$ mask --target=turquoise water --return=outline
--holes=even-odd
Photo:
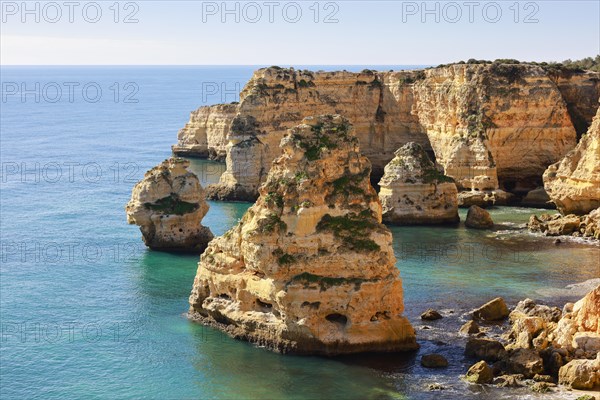
[[[140,398],[171,399],[188,398],[349,399],[510,398],[521,393],[508,390],[487,392],[465,385],[457,378],[471,362],[462,356],[461,340],[454,335],[468,310],[499,294],[512,304],[526,296],[557,304],[580,297],[581,290],[565,287],[599,277],[599,247],[571,240],[558,246],[550,239],[515,231],[536,210],[496,208],[491,213],[500,226],[496,232],[470,231],[461,226],[453,228],[412,227],[392,228],[398,264],[404,281],[406,313],[416,327],[423,352],[436,351],[449,356],[451,368],[432,372],[419,367],[419,353],[392,355],[362,355],[332,359],[277,355],[231,339],[215,330],[190,323],[184,315],[199,256],[152,252],[143,247],[138,227],[126,225],[124,209],[132,187],[145,171],[170,155],[169,149],[190,111],[202,104],[202,82],[234,83],[247,81],[254,67],[197,68],[20,68],[2,68],[3,95],[8,92],[6,82],[27,83],[29,89],[55,82],[97,83],[104,93],[96,104],[76,96],[71,103],[67,96],[52,104],[50,91],[37,102],[32,94],[22,102],[19,95],[2,98],[0,158],[2,163],[0,229],[2,259],[0,273],[0,321],[2,326],[0,376],[0,397],[4,399],[36,398]],[[213,203],[204,223],[220,235],[241,218],[249,203]],[[195,159],[192,166],[205,184],[217,181],[224,165]],[[136,103],[116,102],[110,88],[116,81],[122,91],[127,83],[137,84]],[[428,307],[440,309],[447,318],[424,326],[417,316]],[[444,392],[428,392],[424,386],[437,381],[448,387]],[[205,103],[221,101],[215,95]]]

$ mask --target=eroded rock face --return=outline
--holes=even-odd
[[[201,225],[201,221],[208,211],[209,207],[204,198],[204,192],[196,175],[188,170],[189,162],[182,159],[170,158],[148,171],[142,180],[136,184],[133,189],[131,199],[126,207],[128,223],[138,225],[142,233],[144,242],[149,247],[156,250],[179,251],[203,251],[213,236],[210,229]]]
[[[459,189],[493,190],[498,188],[498,179],[501,187],[507,190],[533,189],[532,184],[538,181],[546,166],[559,159],[576,145],[576,132],[573,126],[564,100],[556,85],[541,67],[523,64],[458,64],[425,70],[426,79],[415,83],[416,112],[425,128],[438,162],[445,167],[445,173],[455,179]]]
[[[360,154],[357,140],[348,121],[340,116],[329,115],[304,119],[302,124],[290,130],[280,143],[284,154],[274,161],[265,183],[260,188],[260,197],[244,216],[239,224],[224,235],[213,240],[201,258],[190,299],[190,317],[201,322],[217,326],[233,336],[263,345],[275,351],[320,354],[335,354],[365,351],[397,351],[417,348],[414,331],[407,319],[402,316],[403,306],[402,284],[395,262],[390,231],[381,222],[381,206],[369,179],[371,167],[369,161]]]
[[[558,162],[549,166],[543,175],[544,186],[551,199],[556,205],[558,210],[563,214],[575,214],[579,215],[586,214],[600,206],[600,107],[586,134],[582,137],[577,146]]]
[[[590,72],[553,75],[536,65],[485,64],[457,64],[425,70],[388,72],[316,72],[270,67],[256,71],[241,93],[239,104],[204,107],[193,113],[189,123],[181,132],[175,150],[222,157],[223,152],[229,153],[241,140],[233,122],[236,116],[254,118],[257,124],[256,137],[262,155],[253,172],[260,172],[259,181],[263,182],[274,158],[279,155],[278,144],[287,129],[299,123],[306,116],[324,113],[339,113],[348,118],[354,125],[363,153],[372,163],[375,177],[381,176],[384,168],[399,147],[411,141],[419,143],[428,151],[432,149],[445,174],[455,179],[459,190],[473,190],[473,195],[464,201],[467,206],[480,200],[477,191],[507,190],[525,192],[541,185],[540,176],[549,164],[557,161],[576,145],[577,134],[571,119],[576,118],[579,126],[587,126],[589,115],[589,98],[597,99],[600,94],[599,74]],[[254,180],[247,181],[247,157],[238,152],[226,158],[228,174],[220,184],[227,188],[219,194],[235,200],[237,194],[258,196]],[[493,196],[498,205],[506,197],[499,193]]]
[[[257,70],[242,91],[233,117],[227,113],[227,117],[232,119],[222,132],[218,120],[213,123],[205,122],[202,128],[208,132],[207,137],[225,134],[227,171],[218,185],[226,189],[212,188],[208,192],[211,197],[241,200],[259,196],[256,181],[264,183],[272,162],[280,153],[279,144],[288,129],[298,124],[307,116],[330,113],[342,114],[351,121],[363,152],[371,161],[376,175],[381,176],[386,163],[392,159],[396,150],[408,141],[415,141],[430,149],[428,138],[422,129],[416,116],[411,113],[413,101],[412,84],[418,77],[420,71],[405,71],[381,73],[368,70],[358,73],[344,71],[330,72],[317,72],[271,67]],[[236,120],[252,118],[256,125],[251,132],[237,129]],[[213,113],[222,115],[216,105],[199,114]],[[224,147],[214,138],[214,150],[217,154]],[[251,137],[255,139],[251,142],[247,142]],[[212,148],[209,140],[208,149]]]
[[[455,223],[459,222],[458,211],[458,194],[456,186],[453,180],[437,170],[422,147],[416,143],[410,142],[396,151],[394,159],[386,165],[384,175],[379,183],[380,187],[379,197],[383,208],[383,221],[398,224],[434,224]]]
[[[174,154],[184,156],[192,156],[215,159],[219,160],[224,159],[226,155],[227,135],[231,127],[232,122],[237,112],[237,104],[219,104],[215,105],[202,107],[190,114],[190,120],[186,124],[178,133],[178,143],[172,147]]]

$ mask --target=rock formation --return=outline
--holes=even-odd
[[[133,189],[131,199],[126,207],[128,223],[138,225],[142,233],[144,242],[151,249],[171,251],[203,251],[213,236],[210,229],[201,225],[201,221],[208,211],[209,207],[204,198],[204,192],[196,175],[188,170],[189,162],[182,159],[170,158],[148,171],[142,180],[136,184]]]
[[[226,155],[227,135],[231,127],[231,123],[237,112],[237,104],[220,104],[207,107],[202,107],[191,113],[189,122],[178,133],[178,143],[172,147],[174,154],[185,156],[194,156],[213,159],[224,159]]]
[[[466,219],[465,220],[465,226],[469,228],[480,229],[489,229],[493,227],[494,223],[490,215],[487,211],[476,205],[472,205],[468,210]]]
[[[529,298],[520,302],[509,315],[511,324],[502,336],[501,341],[490,339],[468,338],[464,354],[475,359],[493,362],[492,371],[497,377],[493,382],[499,386],[522,386],[527,383],[526,379],[532,379],[537,382],[545,382],[547,385],[533,384],[532,389],[541,388],[546,390],[557,382],[575,389],[592,390],[600,388],[600,285],[574,304],[566,304],[562,312],[559,308],[538,304]]]
[[[287,129],[299,123],[305,116],[323,113],[339,113],[348,118],[354,125],[363,153],[372,163],[375,177],[381,176],[385,165],[394,157],[394,152],[409,141],[418,142],[427,151],[433,150],[438,163],[444,167],[444,173],[455,179],[458,189],[470,192],[461,197],[464,205],[498,203],[509,200],[500,189],[525,192],[541,185],[540,176],[549,164],[557,161],[575,146],[577,135],[572,120],[577,120],[578,130],[590,123],[590,97],[595,102],[600,95],[600,74],[592,72],[555,73],[533,64],[485,64],[457,64],[422,70],[390,72],[314,72],[272,67],[257,70],[241,92],[239,104],[207,106],[193,113],[189,123],[180,132],[175,152],[220,157],[227,152],[227,174],[217,188],[209,190],[214,197],[233,199],[257,195],[256,177],[263,182],[274,158],[278,156],[278,144]],[[256,124],[252,134],[237,129],[234,121],[237,116],[253,118]],[[249,170],[249,158],[255,161]]]
[[[550,165],[543,175],[544,185],[550,197],[562,214],[586,214],[600,206],[600,107],[590,128],[573,150],[557,163]]]
[[[453,180],[437,170],[421,146],[415,143],[411,142],[396,151],[394,159],[386,165],[384,175],[379,183],[380,187],[379,197],[383,208],[383,222],[399,224],[431,224],[454,223],[459,222],[457,189]]]
[[[259,190],[260,196],[238,224],[224,235],[213,240],[201,258],[190,299],[190,318],[216,326],[233,336],[263,345],[275,351],[318,354],[335,354],[365,351],[397,351],[417,348],[414,331],[407,319],[403,317],[403,298],[402,285],[391,244],[391,233],[381,222],[381,206],[369,179],[371,168],[368,159],[360,154],[357,140],[348,121],[337,114],[303,119],[303,123],[291,129],[280,143],[284,154],[274,161],[266,180]]]
[[[528,229],[533,232],[539,232],[543,233],[547,236],[558,236],[569,235],[577,237],[593,238],[600,241],[600,208],[594,210],[587,215],[583,216],[579,216],[572,214],[565,215],[557,214],[551,215],[547,214],[543,214],[539,216],[533,215],[531,216],[527,225]]]

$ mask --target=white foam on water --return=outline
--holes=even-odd
[[[582,297],[586,294],[600,285],[600,278],[593,278],[582,282],[568,285],[564,288],[551,288],[541,289],[536,292],[543,297],[569,297],[573,296],[578,297]]]

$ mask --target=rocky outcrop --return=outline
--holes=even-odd
[[[480,229],[489,229],[494,227],[494,223],[490,215],[487,211],[480,207],[476,205],[472,205],[468,210],[466,219],[465,220],[465,226],[469,228]]]
[[[549,166],[543,176],[544,186],[550,197],[562,214],[586,214],[600,206],[600,107],[588,131],[581,139],[575,148],[560,161]]]
[[[493,339],[469,338],[465,348],[465,354],[471,358],[493,362],[492,370],[498,377],[493,382],[499,386],[513,385],[520,386],[525,378],[549,384],[532,386],[533,390],[551,387],[555,381],[575,389],[593,390],[600,385],[600,285],[574,304],[566,304],[562,312],[559,308],[538,304],[529,298],[521,301],[510,314],[510,325],[501,338],[502,342]]]
[[[568,235],[593,239],[600,240],[600,208],[599,208],[584,216],[579,216],[572,214],[565,215],[557,214],[551,215],[547,214],[543,214],[539,216],[533,215],[531,216],[527,225],[528,229],[533,232],[539,232],[543,233],[547,236],[561,236]]]
[[[283,154],[274,161],[256,203],[248,210],[238,225],[222,236],[214,239],[201,257],[190,300],[190,318],[218,327],[233,336],[256,343],[277,351],[328,355],[366,351],[397,351],[417,348],[414,330],[403,314],[402,284],[395,262],[390,231],[381,222],[381,206],[368,178],[371,168],[368,159],[360,154],[358,142],[347,119],[331,115],[303,119],[303,123],[290,130],[281,142]]]
[[[220,160],[225,158],[226,155],[227,135],[231,128],[232,122],[237,112],[237,105],[235,104],[220,104],[201,107],[197,110],[191,113],[189,122],[178,133],[178,142],[172,148],[174,154],[184,156],[193,156]]]
[[[383,209],[383,221],[396,224],[432,224],[455,223],[459,222],[457,189],[453,180],[437,170],[422,147],[416,143],[410,142],[396,151],[394,159],[386,165],[384,175],[379,183],[380,189],[379,196]]]
[[[258,196],[254,176],[263,182],[274,158],[278,156],[278,144],[287,129],[299,123],[303,117],[321,113],[340,113],[353,123],[363,152],[372,162],[375,179],[382,175],[384,166],[394,157],[394,152],[409,141],[418,142],[427,152],[432,149],[445,174],[455,179],[459,190],[473,191],[473,198],[465,199],[465,205],[480,204],[477,191],[509,190],[525,192],[541,185],[540,176],[549,164],[557,161],[575,146],[577,135],[571,119],[573,115],[584,122],[589,116],[588,100],[591,95],[595,101],[600,95],[598,73],[576,73],[553,75],[539,66],[527,64],[457,64],[416,71],[379,72],[366,70],[360,73],[342,72],[316,72],[270,67],[256,71],[241,93],[239,104],[204,107],[195,112],[186,127],[180,132],[179,142],[173,150],[221,156],[225,147],[228,174],[220,184],[225,190],[214,189],[218,196],[235,199],[238,194]],[[248,139],[245,132],[236,131],[233,121],[235,116],[252,117],[256,122],[255,141],[248,148],[251,155],[261,154],[261,158],[248,171],[247,158],[237,146]],[[497,205],[506,200],[501,192],[493,196]]]
[[[201,225],[201,221],[208,211],[209,207],[204,198],[204,192],[196,175],[188,170],[189,162],[182,159],[170,158],[148,171],[142,180],[136,184],[133,189],[131,199],[126,207],[128,223],[138,225],[142,233],[144,242],[151,249],[171,251],[203,251],[213,236],[210,229]]]

